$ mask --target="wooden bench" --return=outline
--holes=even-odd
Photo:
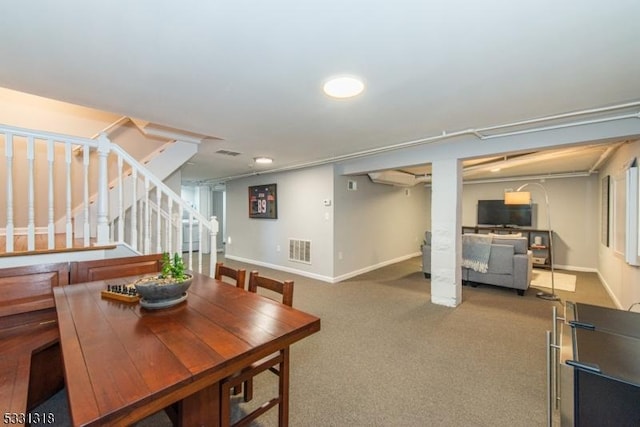
[[[59,263],[0,269],[0,411],[9,413],[24,414],[49,398],[64,387],[64,374],[59,339],[57,320],[52,288],[56,286],[65,286],[84,282],[152,273],[161,271],[161,254],[65,263]]]
[[[79,283],[146,274],[153,273],[161,271],[162,263],[162,254],[153,254],[130,257],[103,259],[89,261],[75,262],[71,263],[70,283],[74,284]]]
[[[0,360],[0,409],[4,412],[22,414],[41,403],[63,387],[64,381],[56,315],[52,290],[53,286],[63,286],[69,283],[69,263],[56,263],[14,268],[0,269]]]

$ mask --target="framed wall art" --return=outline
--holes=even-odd
[[[250,218],[277,219],[277,184],[268,184],[248,187],[248,193],[249,215]]]

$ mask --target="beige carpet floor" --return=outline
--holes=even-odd
[[[322,320],[322,331],[293,345],[291,351],[290,426],[492,426],[519,427],[544,426],[546,422],[546,388],[545,331],[551,328],[551,306],[562,304],[536,298],[536,289],[529,289],[524,296],[518,296],[515,291],[491,286],[463,287],[463,302],[456,308],[447,308],[430,303],[430,281],[422,276],[420,258],[413,258],[334,285],[291,274],[228,261],[231,266],[259,270],[263,276],[295,280],[294,307],[318,315]],[[573,293],[559,290],[558,294],[563,300],[613,306],[595,273],[577,273],[577,291]],[[255,381],[256,399],[249,404],[256,404],[276,390],[276,376],[266,372]],[[65,394],[61,392],[37,410],[55,410],[61,426],[68,417]],[[162,412],[140,422],[140,426],[167,426],[171,423]],[[277,426],[277,411],[271,410],[254,426]],[[235,403],[235,413],[245,410],[244,404]]]

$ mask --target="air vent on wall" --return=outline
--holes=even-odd
[[[234,157],[239,155],[242,153],[222,149],[215,152],[217,154],[225,155]]]
[[[311,264],[311,255],[310,251],[311,243],[309,240],[291,239],[290,237],[289,242],[289,260],[292,261],[301,262]]]

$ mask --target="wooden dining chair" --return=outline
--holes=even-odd
[[[246,269],[233,269],[225,265],[221,262],[216,262],[215,270],[214,279],[223,281],[223,276],[233,280],[237,288],[245,289],[245,285]]]
[[[247,402],[253,399],[253,377],[267,370],[277,375],[279,380],[278,395],[234,423],[233,426],[247,425],[274,406],[279,405],[279,426],[288,426],[289,370],[289,347],[285,348],[254,363],[241,371],[222,381],[221,386],[221,407],[220,411],[221,417],[221,426],[229,426],[231,410],[231,390],[244,385],[244,401]],[[249,278],[249,292],[258,293],[261,287],[271,292],[263,295],[269,298],[273,295],[279,294],[281,303],[292,307],[294,281],[282,281],[260,276],[257,271],[251,271]]]

